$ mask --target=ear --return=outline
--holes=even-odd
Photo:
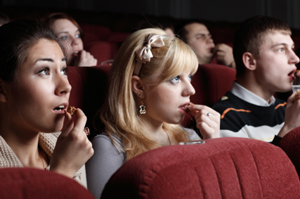
[[[248,70],[252,70],[252,71],[256,69],[256,60],[252,53],[248,52],[245,52],[242,56],[242,58],[244,65]]]
[[[0,79],[0,102],[6,102],[6,95],[4,89],[4,83],[2,79]]]
[[[132,81],[131,81],[133,93],[134,92],[138,97],[143,98],[145,97],[145,95],[142,81],[141,80],[138,76],[134,75],[133,77],[132,75]]]

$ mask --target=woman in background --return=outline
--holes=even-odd
[[[45,18],[45,22],[55,33],[58,38],[60,43],[64,49],[67,59],[67,66],[97,66],[97,60],[88,52],[83,49],[83,45],[82,36],[83,34],[81,29],[77,22],[70,16],[64,13],[52,13]]]

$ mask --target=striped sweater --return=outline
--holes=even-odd
[[[285,107],[286,103],[282,100],[276,99],[275,103],[268,107],[255,105],[247,102],[241,99],[233,94],[229,91],[223,96],[221,100],[212,107],[221,114],[221,129],[220,133],[221,137],[242,137],[251,138],[264,141],[271,142],[278,133],[282,127],[284,123],[285,113]]]

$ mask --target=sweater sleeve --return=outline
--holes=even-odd
[[[89,160],[86,164],[87,182],[88,190],[93,194],[95,198],[100,198],[103,190],[106,184],[112,175],[121,167],[124,162],[125,157],[123,153],[115,146],[106,134],[96,136],[92,141],[92,143],[94,150],[94,154]],[[121,141],[115,140],[117,143]]]

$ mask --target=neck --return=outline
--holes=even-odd
[[[13,127],[9,127],[8,125],[3,125],[2,121],[0,124],[0,134],[13,151],[19,159],[23,165],[25,167],[44,168],[47,166],[47,162],[45,158],[48,158],[42,150],[39,150],[38,144],[39,142],[39,133],[30,132],[24,132]]]
[[[236,82],[253,93],[260,97],[269,103],[271,102],[272,97],[274,93],[274,91],[271,91],[266,87],[261,86],[254,78],[248,78],[245,76],[243,77],[237,77]]]
[[[145,132],[147,132],[151,133],[152,136],[156,139],[158,143],[163,145],[164,146],[171,145],[172,143],[172,139],[171,135],[167,132],[166,131],[163,127],[163,123],[159,122],[151,121],[147,118],[149,117],[141,116],[142,121],[143,125],[144,129],[145,127]]]

